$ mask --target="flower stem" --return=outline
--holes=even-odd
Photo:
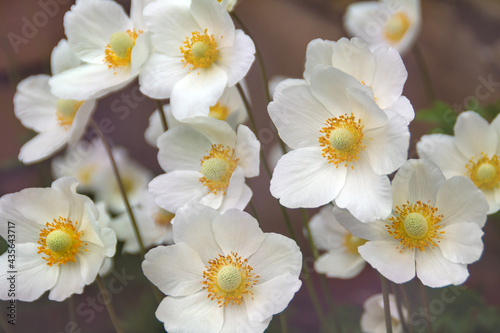
[[[424,308],[424,312],[426,321],[427,332],[429,333],[433,333],[432,323],[430,318],[428,302],[426,291],[426,287],[419,281],[419,283],[421,291],[422,299],[422,303]]]
[[[120,326],[119,321],[117,317],[113,307],[111,303],[111,299],[109,297],[109,292],[104,285],[104,284],[100,275],[97,275],[96,280],[98,285],[106,307],[111,320],[116,332],[118,333],[122,333],[124,332]]]
[[[93,120],[91,124],[96,133],[99,137],[103,144],[110,160],[112,168],[114,174],[123,200],[137,239],[142,257],[144,257],[146,252],[136,221],[135,217],[130,205],[120,174],[109,144],[101,131]]]
[[[402,323],[403,332],[408,332],[408,327],[406,322],[406,318],[404,317],[401,299],[401,297],[397,289],[397,285],[395,283],[391,282],[392,289],[395,296],[398,314],[400,319],[401,325]]]
[[[76,322],[75,313],[75,304],[73,296],[70,296],[68,299],[67,303],[68,305],[68,314],[69,322]]]
[[[386,329],[387,333],[392,333],[392,323],[390,310],[390,306],[388,288],[388,282],[386,278],[384,276],[380,275],[381,279],[381,282],[383,297],[384,308],[385,318]]]
[[[409,298],[404,285],[399,285],[400,288],[399,288],[402,294],[404,303],[408,313],[413,313],[412,308],[412,306],[409,300]],[[410,322],[408,322],[408,326],[409,330],[410,333],[414,333],[414,325]]]
[[[279,317],[281,325],[281,332],[286,333],[288,332],[288,328],[287,325],[285,312],[283,312],[279,314]]]
[[[165,133],[168,129],[168,124],[166,118],[166,116],[164,110],[163,105],[160,100],[155,100],[156,104],[157,104],[158,110],[162,124],[162,126]]]
[[[311,279],[308,275],[307,278],[303,278],[304,283],[305,282],[307,290],[313,304],[313,306],[320,322],[322,328],[324,329],[326,326],[326,319],[324,314],[317,294]],[[304,268],[303,266],[303,270],[304,272]]]
[[[427,97],[430,103],[437,99],[435,94],[431,79],[428,68],[425,61],[421,51],[416,42],[413,48],[412,47],[412,52],[417,62],[417,65],[422,76],[423,82]]]
[[[3,332],[8,333],[14,333],[13,329],[12,331],[10,325],[11,324],[6,323],[4,317],[4,315],[1,315],[0,322],[0,326],[3,330]]]

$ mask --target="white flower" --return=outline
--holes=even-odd
[[[222,212],[230,208],[244,209],[252,194],[251,190],[245,183],[245,177],[256,177],[259,173],[259,156],[260,144],[253,133],[244,125],[239,125],[237,133],[225,122],[208,117],[191,118],[190,123],[170,129],[157,139],[159,151],[158,160],[160,165],[166,173],[155,178],[149,183],[149,190],[155,198],[157,204],[166,210],[174,213],[185,204],[196,202],[218,209]]]
[[[274,315],[284,310],[302,284],[298,277],[302,263],[302,255],[299,248],[293,240],[275,233],[263,233],[255,219],[245,212],[234,209],[222,214],[208,207],[199,205],[180,209],[174,218],[173,229],[175,245],[156,247],[148,252],[142,265],[144,273],[148,279],[167,295],[156,310],[156,317],[163,322],[168,332],[263,332]]]
[[[455,136],[442,134],[424,135],[417,144],[417,150],[420,157],[429,159],[438,165],[447,179],[454,176],[463,175],[471,179],[486,197],[489,207],[488,214],[492,214],[500,210],[500,116],[496,117],[491,124],[473,111],[469,111],[459,114],[454,129]]]
[[[271,183],[271,193],[285,206],[291,208],[304,207],[309,208],[322,206],[334,200],[337,206],[349,209],[359,220],[368,221],[374,218],[385,218],[391,212],[391,196],[389,180],[387,176],[403,164],[406,159],[409,142],[409,134],[406,120],[390,110],[381,110],[366,92],[368,88],[352,77],[335,68],[318,65],[313,71],[310,80],[310,84],[302,80],[286,80],[279,85],[274,95],[274,101],[269,104],[269,114],[277,128],[280,137],[293,150],[282,157],[275,168]]]
[[[63,148],[66,144],[73,145],[80,139],[84,132],[95,106],[95,100],[80,100],[75,96],[70,96],[65,99],[60,99],[50,93],[49,82],[50,76],[42,74],[28,77],[19,83],[14,98],[14,108],[15,114],[25,127],[32,129],[39,134],[22,147],[19,156],[19,160],[26,164],[34,163],[47,158]],[[79,62],[69,48],[67,42],[63,38],[54,49],[51,56],[52,73],[56,75],[61,71],[79,64]]]
[[[236,87],[227,87],[217,102],[217,103],[210,107],[208,116],[217,119],[225,121],[235,130],[237,129],[238,125],[246,121],[247,115],[245,107]],[[156,141],[160,135],[164,132],[159,112],[155,110],[149,119],[149,125],[145,133],[145,138],[148,143],[155,147],[156,147]],[[175,127],[183,123],[175,118],[172,114],[172,110],[171,105],[164,105],[163,107],[169,128]],[[242,80],[242,86],[244,87]]]
[[[312,40],[307,47],[304,78],[309,81],[315,66],[320,64],[337,68],[352,76],[371,89],[370,94],[381,109],[389,108],[395,111],[406,119],[408,123],[414,118],[414,110],[407,97],[401,96],[407,76],[407,71],[399,53],[395,49],[388,47],[380,47],[374,51],[370,50],[366,42],[358,38],[342,38],[336,42],[319,39]]]
[[[361,317],[361,328],[364,333],[383,333],[387,332],[386,327],[384,307],[383,298],[383,294],[376,294],[367,299],[364,304],[364,311]],[[397,308],[397,303],[394,295],[390,294],[389,295],[390,313],[393,333],[403,333],[403,326]],[[402,306],[403,317],[408,318],[408,311]]]
[[[254,60],[255,47],[251,39],[240,30],[236,30],[228,12],[217,1],[194,0],[190,1],[155,1],[145,8],[144,13],[152,34],[151,38],[156,50],[151,56],[140,76],[140,88],[143,93],[153,98],[170,98],[174,116],[180,120],[187,117],[208,115],[210,106],[215,105],[227,86],[233,86],[245,76]]]
[[[107,217],[100,215],[94,203],[87,197],[76,193],[77,182],[75,178],[65,177],[54,181],[51,188],[28,188],[16,193],[5,195],[0,200],[0,235],[7,240],[11,239],[8,227],[14,225],[11,229],[15,231],[15,246],[16,260],[11,267],[7,258],[7,252],[0,257],[0,278],[5,282],[9,271],[16,270],[16,299],[24,301],[35,301],[46,291],[50,289],[49,300],[61,301],[75,293],[82,293],[84,286],[93,282],[106,257],[111,257],[115,254],[116,237],[112,229],[99,227],[99,219]],[[0,287],[0,299],[8,300],[9,283],[1,282]]]
[[[174,217],[174,214],[164,210],[155,204],[154,199],[145,189],[138,203],[133,207],[133,211],[140,234],[143,244],[147,248],[153,245],[173,243],[171,221]],[[123,252],[132,254],[139,253],[140,248],[128,214],[123,213],[114,219],[110,225],[117,235],[118,240],[125,242]]]
[[[68,42],[72,50],[84,64],[56,75],[49,82],[54,95],[64,98],[84,99],[101,97],[126,85],[136,78],[151,52],[150,38],[143,20],[142,13],[144,6],[148,4],[151,0],[132,0],[131,11],[131,17],[129,18],[122,7],[113,1],[86,0],[88,1],[78,1],[64,17],[65,32],[68,38]]]
[[[334,210],[339,208],[329,205],[322,208],[319,213],[313,216],[310,222],[310,228],[312,237],[315,245],[318,249],[328,251],[323,254],[315,261],[314,266],[315,270],[319,273],[326,274],[328,277],[348,279],[356,276],[362,271],[365,266],[365,261],[359,254],[357,248],[365,243],[366,241],[352,235],[349,231],[339,224],[334,215]]]
[[[228,12],[232,12],[234,8],[238,2],[238,0],[216,0],[221,3],[221,4]]]
[[[347,9],[344,19],[344,25],[348,33],[352,36],[360,37],[370,45],[370,48],[374,50],[383,45],[392,46],[402,54],[406,53],[414,44],[418,36],[422,21],[421,15],[420,0],[381,0],[379,1],[363,1],[351,4]]]
[[[346,211],[339,211],[336,215],[337,220],[355,236],[369,240],[366,244],[357,248],[361,256],[384,276],[396,283],[404,283],[416,276],[426,285],[435,288],[452,284],[457,285],[462,284],[468,277],[467,265],[478,260],[483,252],[482,228],[486,220],[487,202],[482,194],[469,179],[460,175],[446,180],[437,166],[428,160],[409,160],[397,173],[392,183],[393,199],[393,212],[387,220],[378,220],[372,223],[361,223],[355,219]]]

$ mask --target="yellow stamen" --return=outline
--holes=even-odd
[[[131,53],[134,46],[137,38],[143,31],[128,30],[113,33],[110,38],[110,41],[105,50],[105,62],[108,66],[108,68],[112,69],[121,68],[129,65],[131,61]]]
[[[57,99],[56,113],[57,121],[60,126],[67,130],[69,130],[73,122],[77,112],[83,103],[85,101]]]
[[[494,155],[490,158],[486,155],[482,153],[482,157],[477,160],[478,161],[474,163],[475,157],[471,158],[468,165],[466,167],[468,173],[466,174],[474,183],[477,187],[483,190],[491,190],[499,186],[500,180],[500,159],[498,155]]]
[[[364,245],[367,241],[367,240],[353,236],[351,233],[347,233],[344,239],[344,244],[348,251],[355,254],[358,254],[358,247]]]
[[[384,35],[387,41],[391,44],[397,44],[403,37],[406,33],[410,26],[410,21],[406,13],[402,12],[397,12],[388,19],[384,28]]]
[[[229,112],[228,108],[222,105],[219,102],[213,106],[210,107],[210,109],[209,116],[216,119],[221,120],[225,120],[227,117]]]
[[[207,297],[211,300],[216,300],[220,307],[225,307],[230,304],[235,305],[241,305],[245,296],[249,296],[253,295],[251,288],[258,283],[258,277],[252,272],[253,268],[248,264],[247,259],[242,260],[236,253],[231,252],[231,254],[224,256],[219,254],[218,258],[209,260],[203,275],[204,281],[202,281],[203,287],[208,293]]]
[[[184,47],[181,46],[180,49],[184,57],[185,58],[181,61],[185,63],[184,66],[191,65],[190,71],[199,68],[209,68],[218,58],[219,51],[217,48],[217,44],[213,35],[207,35],[207,29],[204,29],[204,34],[200,34],[198,31],[192,32],[191,40],[188,36],[184,42]]]
[[[176,215],[163,209],[159,207],[158,206],[158,210],[153,214],[153,218],[156,225],[160,227],[166,227],[170,224],[172,219],[173,219]]]
[[[233,158],[234,153],[234,149],[218,144],[219,145],[212,145],[212,147],[208,154],[201,159],[201,172],[203,175],[199,181],[204,185],[208,187],[210,193],[218,194],[220,192],[226,193],[227,188],[232,175],[237,166],[238,159]]]

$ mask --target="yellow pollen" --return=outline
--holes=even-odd
[[[209,116],[216,119],[221,120],[226,120],[227,117],[229,112],[228,108],[224,106],[219,103],[218,103],[213,106],[210,107],[210,109]]]
[[[227,188],[232,175],[237,166],[238,159],[233,158],[234,150],[228,147],[224,147],[221,143],[217,145],[212,145],[211,149],[206,156],[203,157],[201,161],[201,172],[203,176],[198,180],[207,187],[210,193],[218,194],[220,192],[226,193]]]
[[[247,259],[242,260],[236,253],[231,252],[231,254],[224,256],[219,254],[218,258],[209,260],[203,275],[204,281],[202,281],[203,287],[208,293],[207,297],[211,300],[216,300],[220,307],[225,307],[230,304],[234,304],[241,305],[246,295],[250,297],[254,294],[251,289],[258,283],[258,277],[252,272],[253,268],[248,264]]]
[[[388,221],[393,223],[385,225],[389,234],[399,241],[401,247],[400,252],[407,248],[410,249],[416,248],[424,252],[426,247],[436,247],[445,232],[438,230],[442,227],[440,223],[443,216],[437,214],[438,209],[427,204],[418,201],[413,204],[407,203],[400,206],[396,206],[395,211]]]
[[[171,221],[175,216],[176,215],[163,209],[159,207],[158,208],[157,212],[153,214],[153,218],[156,225],[160,227],[165,227],[171,223]]]
[[[60,126],[67,130],[70,128],[77,112],[83,103],[85,101],[57,99],[56,113],[57,121]]]
[[[189,70],[193,70],[197,68],[209,68],[218,58],[219,51],[217,48],[217,44],[213,35],[207,35],[207,29],[205,29],[203,34],[201,34],[197,31],[193,32],[191,38],[187,37],[180,49],[183,56],[184,67],[188,65],[188,64],[192,66]]]
[[[57,220],[53,218],[53,222],[47,222],[46,227],[42,229],[37,242],[39,245],[37,254],[43,253],[48,256],[43,257],[49,266],[64,264],[68,262],[75,262],[75,257],[79,251],[82,244],[81,237],[84,233],[76,230],[76,224],[66,218],[59,217]],[[89,245],[86,242],[82,245]],[[85,251],[89,251],[86,248]]]
[[[473,181],[476,186],[482,190],[491,190],[497,187],[500,182],[500,159],[498,155],[494,155],[490,158],[486,155],[482,153],[482,157],[475,162],[474,163],[475,158],[471,159],[466,167],[467,171],[467,176]]]
[[[143,33],[140,29],[137,33],[134,29],[125,31],[116,32],[111,35],[109,43],[106,47],[105,52],[105,58],[104,62],[108,65],[108,68],[112,69],[121,68],[129,65],[131,61],[131,54],[132,50],[135,45],[136,40],[139,35]]]
[[[361,119],[356,120],[356,119],[351,112],[351,117],[346,114],[341,116],[327,119],[326,124],[319,132],[325,134],[317,139],[321,147],[324,147],[322,151],[322,156],[328,159],[329,163],[335,164],[337,169],[342,162],[346,168],[349,163],[357,161],[359,159],[359,155],[366,147],[363,143],[363,125],[361,125]],[[353,168],[352,163],[350,168]]]
[[[347,234],[344,239],[344,244],[345,246],[351,253],[358,254],[358,247],[364,245],[367,241],[367,240],[353,236],[351,233],[347,233]]]
[[[406,33],[410,26],[410,21],[406,13],[402,12],[397,12],[388,19],[385,26],[384,31],[384,35],[387,41],[391,44],[397,44],[403,37]]]

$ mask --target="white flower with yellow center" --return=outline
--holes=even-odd
[[[173,241],[172,230],[172,226],[171,222],[175,215],[159,207],[155,202],[153,196],[145,189],[138,203],[132,208],[144,246],[148,248],[154,245],[165,244],[171,244]],[[140,248],[128,214],[125,212],[118,216],[110,223],[110,227],[114,230],[119,240],[124,242],[123,252],[134,254],[139,253]]]
[[[383,333],[387,332],[386,325],[384,307],[383,298],[383,294],[375,294],[366,300],[363,305],[364,311],[361,317],[361,328],[364,333]],[[390,314],[391,318],[392,330],[393,333],[403,333],[403,325],[399,314],[395,297],[393,294],[389,294]],[[401,310],[403,317],[407,319],[408,315],[407,309],[403,306]]]
[[[237,129],[238,125],[246,121],[247,115],[245,107],[236,87],[227,87],[217,103],[210,107],[208,116],[220,120],[227,122],[235,130]],[[148,143],[155,147],[156,147],[156,141],[158,138],[164,131],[160,116],[160,115],[156,109],[149,119],[149,125],[145,133],[145,138]],[[169,129],[183,124],[183,122],[177,120],[173,115],[171,105],[165,105],[163,106]],[[187,118],[186,121],[190,121]]]
[[[369,240],[357,249],[361,256],[384,276],[396,283],[404,283],[416,276],[426,285],[435,288],[452,284],[457,285],[462,284],[468,277],[467,265],[478,260],[483,252],[482,229],[486,220],[487,203],[483,195],[468,178],[461,176],[453,177],[447,180],[437,166],[428,160],[409,160],[397,173],[392,183],[393,200],[393,210],[389,218],[371,223],[361,223],[345,210],[336,212],[336,220],[358,237]]]
[[[317,248],[326,252],[317,259],[314,264],[315,270],[319,273],[326,274],[327,277],[348,279],[356,276],[362,271],[365,266],[365,261],[359,254],[357,248],[365,243],[366,241],[352,235],[349,231],[339,224],[334,215],[334,210],[339,210],[331,205],[327,205],[320,210],[320,212],[313,216],[310,222],[310,228],[312,237]]]
[[[468,111],[460,114],[457,119],[454,129],[454,136],[440,134],[424,135],[416,145],[419,156],[432,161],[438,165],[446,178],[463,175],[471,179],[486,197],[489,207],[488,214],[492,214],[500,210],[500,119],[499,115],[490,124],[478,114],[472,111]]]
[[[188,203],[198,202],[224,212],[226,209],[235,208],[244,209],[252,194],[251,190],[245,183],[245,177],[256,177],[259,173],[259,156],[260,144],[253,133],[245,125],[240,125],[236,133],[226,122],[207,117],[197,117],[190,119],[190,123],[170,129],[158,138],[157,144],[159,149],[158,160],[160,165],[166,173],[155,178],[149,183],[149,190],[155,198],[157,204],[166,210],[174,213],[180,208]]]
[[[116,244],[116,235],[110,228],[100,227],[101,219],[107,219],[105,215],[100,214],[93,202],[87,197],[76,193],[77,182],[75,178],[65,177],[52,182],[52,188],[28,188],[16,193],[5,195],[0,200],[0,235],[7,240],[12,233],[7,231],[14,225],[16,233],[15,248],[17,256],[13,267],[7,258],[7,251],[0,258],[0,277],[6,282],[9,271],[16,271],[16,299],[24,301],[35,301],[46,291],[50,289],[49,300],[62,301],[74,293],[81,294],[84,286],[93,282],[105,259],[114,255]],[[9,283],[0,283],[0,299],[5,300],[9,299]]]
[[[41,74],[28,77],[19,83],[14,98],[14,108],[15,114],[25,127],[32,129],[39,134],[22,147],[19,156],[19,160],[26,164],[34,163],[47,158],[63,148],[66,144],[73,145],[80,139],[84,132],[95,106],[95,100],[77,100],[75,96],[67,99],[60,99],[51,93],[49,85],[50,75]],[[54,49],[51,56],[51,68],[54,75],[80,64],[80,62],[71,51],[66,41],[62,39]]]
[[[391,212],[391,196],[389,180],[387,176],[403,164],[406,159],[409,142],[409,133],[406,120],[390,110],[382,110],[366,92],[368,88],[349,75],[335,68],[317,65],[312,73],[309,84],[303,80],[285,80],[278,87],[274,95],[274,101],[269,104],[269,114],[277,128],[280,138],[293,150],[282,157],[275,168],[271,183],[271,193],[285,206],[291,208],[303,207],[308,208],[318,207],[334,201],[337,206],[348,209],[362,221],[371,221],[375,218],[385,218]]]
[[[63,98],[75,98],[80,99],[97,98],[119,89],[131,82],[138,76],[151,51],[150,39],[142,15],[143,8],[152,0],[133,0],[131,4],[131,14],[130,19],[122,7],[113,1],[89,0],[85,1],[78,1],[65,16],[64,21],[65,31],[71,49],[84,64],[55,76],[49,81],[53,94]]]
[[[373,97],[378,106],[383,109],[391,109],[405,118],[408,123],[414,118],[414,110],[408,99],[402,95],[404,84],[407,78],[407,71],[399,53],[395,49],[388,47],[381,47],[372,52],[366,43],[358,38],[342,38],[336,42],[319,39],[312,40],[307,47],[304,77],[308,81],[316,65],[332,66],[352,76],[365,85],[370,88],[369,95]]]
[[[195,0],[191,1],[155,1],[145,8],[144,13],[153,36],[151,38],[156,50],[151,56],[140,76],[140,89],[145,94],[156,99],[170,98],[173,115],[178,119],[196,116],[208,116],[210,107],[216,105],[226,86],[231,87],[244,78],[254,60],[255,47],[251,39],[240,30],[236,30],[230,16],[224,7],[216,1]]]
[[[400,54],[404,54],[412,47],[416,40],[422,23],[420,0],[382,0],[378,1],[363,1],[351,4],[347,9],[344,19],[344,25],[348,33],[352,36],[359,37],[366,41],[370,46],[370,48],[374,50],[381,46],[390,46],[398,50]]]
[[[235,209],[229,210],[222,215],[209,207],[198,205],[181,208],[176,215],[173,225],[173,234],[175,245],[156,247],[148,252],[142,265],[144,273],[148,279],[167,295],[156,310],[156,317],[164,323],[167,332],[263,332],[267,327],[273,315],[283,311],[301,286],[299,278],[302,262],[302,255],[296,243],[287,237],[273,233],[263,233],[255,219],[245,212]]]

